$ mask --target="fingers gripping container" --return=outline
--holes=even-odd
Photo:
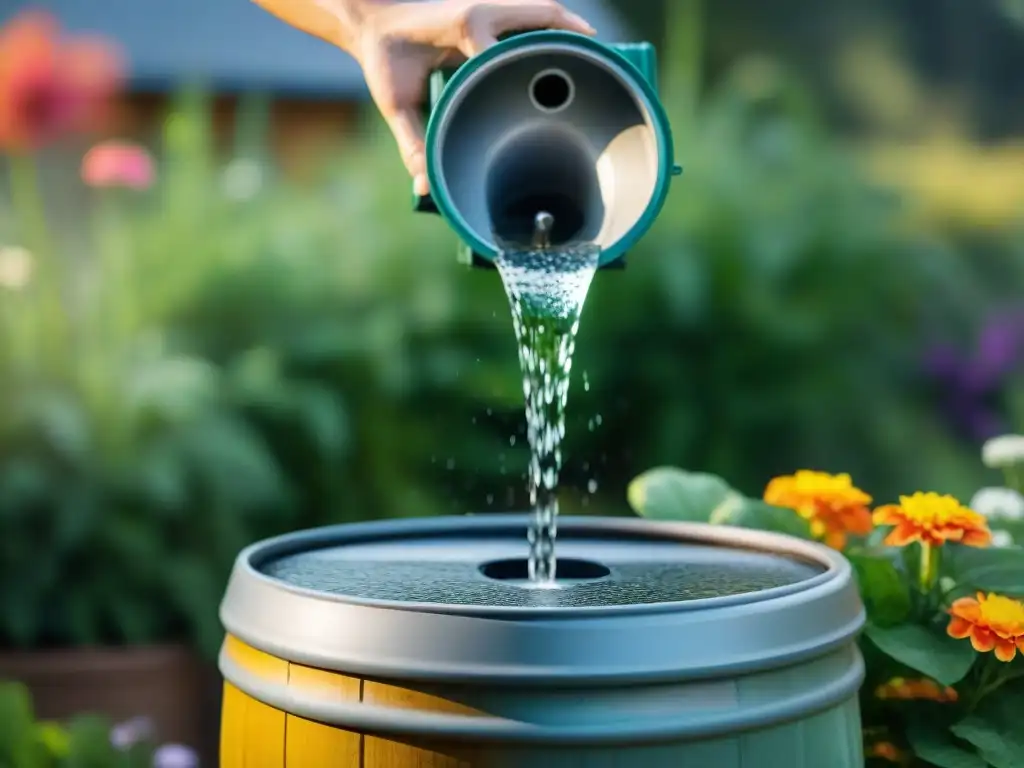
[[[857,694],[865,669],[855,641],[865,615],[848,561],[825,546],[774,534],[718,526],[569,516],[559,524],[559,589],[526,588],[523,538],[528,516],[490,515],[392,521],[315,529],[259,543],[240,553],[220,611],[228,635],[219,658],[224,680],[221,768],[858,768],[864,763]]]
[[[652,226],[668,194],[671,177],[682,172],[674,162],[672,132],[657,92],[656,50],[648,43],[606,45],[574,32],[544,31],[513,35],[472,58],[453,72],[434,72],[430,85],[430,110],[425,142],[426,162],[431,194],[413,199],[416,210],[439,213],[461,239],[460,261],[477,266],[492,266],[500,241],[527,242],[539,210],[554,215],[551,245],[583,241],[601,247],[601,267],[622,266],[624,255]]]

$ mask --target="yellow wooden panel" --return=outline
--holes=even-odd
[[[264,677],[273,682],[287,683],[287,662],[250,646],[228,634],[225,640],[225,651],[238,665],[250,672]]]
[[[285,713],[247,696],[244,711],[242,740],[244,756],[243,768],[285,768],[285,736],[286,718]],[[250,673],[257,675],[272,683],[286,685],[288,680],[288,662],[251,647],[229,635],[225,641],[225,652],[240,666]]]
[[[285,740],[286,714],[281,711],[250,698],[246,704],[245,729],[245,753],[244,768],[285,768]]]
[[[436,713],[476,716],[482,715],[479,711],[452,698],[420,690],[413,689],[376,681],[365,680],[363,691],[363,701],[381,706],[403,709],[412,709]]]
[[[370,736],[364,738],[364,756],[361,768],[472,768],[476,765],[469,751],[462,748],[420,745]]]
[[[286,768],[357,768],[361,767],[362,735],[288,714],[286,728]],[[335,673],[294,664],[289,664],[289,687],[296,689],[296,695],[308,694],[312,696],[359,702],[361,693],[361,680]]]
[[[220,768],[244,768],[244,751],[245,735],[244,726],[246,695],[229,683],[224,682],[221,722],[220,745]]]

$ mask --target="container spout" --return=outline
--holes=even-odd
[[[532,242],[532,246],[539,249],[549,247],[551,243],[550,238],[551,233],[554,223],[554,216],[550,213],[546,211],[541,211],[536,214],[534,221],[534,230]]]

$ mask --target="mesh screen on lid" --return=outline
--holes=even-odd
[[[599,607],[664,603],[747,594],[802,582],[822,572],[822,568],[776,555],[717,547],[661,542],[623,542],[570,540],[559,543],[559,556],[599,562],[610,572],[602,578],[565,582],[557,589],[531,589],[517,583],[489,578],[482,573],[480,565],[499,559],[524,557],[523,547],[519,543],[446,539],[331,547],[286,556],[263,564],[260,569],[267,575],[294,586],[363,599],[489,607]]]

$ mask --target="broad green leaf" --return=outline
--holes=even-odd
[[[859,554],[848,554],[847,556],[855,570],[860,588],[861,595],[872,623],[881,627],[888,627],[904,621],[910,612],[911,604],[909,585],[890,559],[882,556]]]
[[[714,518],[727,518],[733,509],[739,509],[743,503],[742,496],[730,488],[724,480],[711,474],[689,472],[675,468],[663,467],[650,470],[635,478],[629,486],[627,497],[632,508],[643,517],[658,520],[707,522]]]
[[[792,510],[768,504],[760,500],[746,498],[739,507],[725,510],[730,514],[720,515],[720,519],[711,521],[725,524],[785,534],[800,538],[811,539],[810,528],[806,521]]]
[[[948,731],[941,726],[916,723],[910,725],[907,730],[907,738],[915,755],[928,764],[942,768],[989,768],[986,762],[980,756],[957,744]]]
[[[974,745],[980,754],[992,768],[1021,768],[1024,764],[1024,739],[1018,727],[1019,721],[1003,727],[977,716],[972,716],[954,725],[951,730],[958,737]]]
[[[1014,547],[998,549],[957,546],[951,553],[951,567],[956,581],[960,586],[972,590],[990,591],[1015,596],[1024,595],[1024,548]]]
[[[881,650],[893,659],[946,685],[954,685],[966,675],[975,661],[976,655],[969,642],[954,639],[916,624],[908,624],[886,627],[870,624],[865,631],[867,637]]]

